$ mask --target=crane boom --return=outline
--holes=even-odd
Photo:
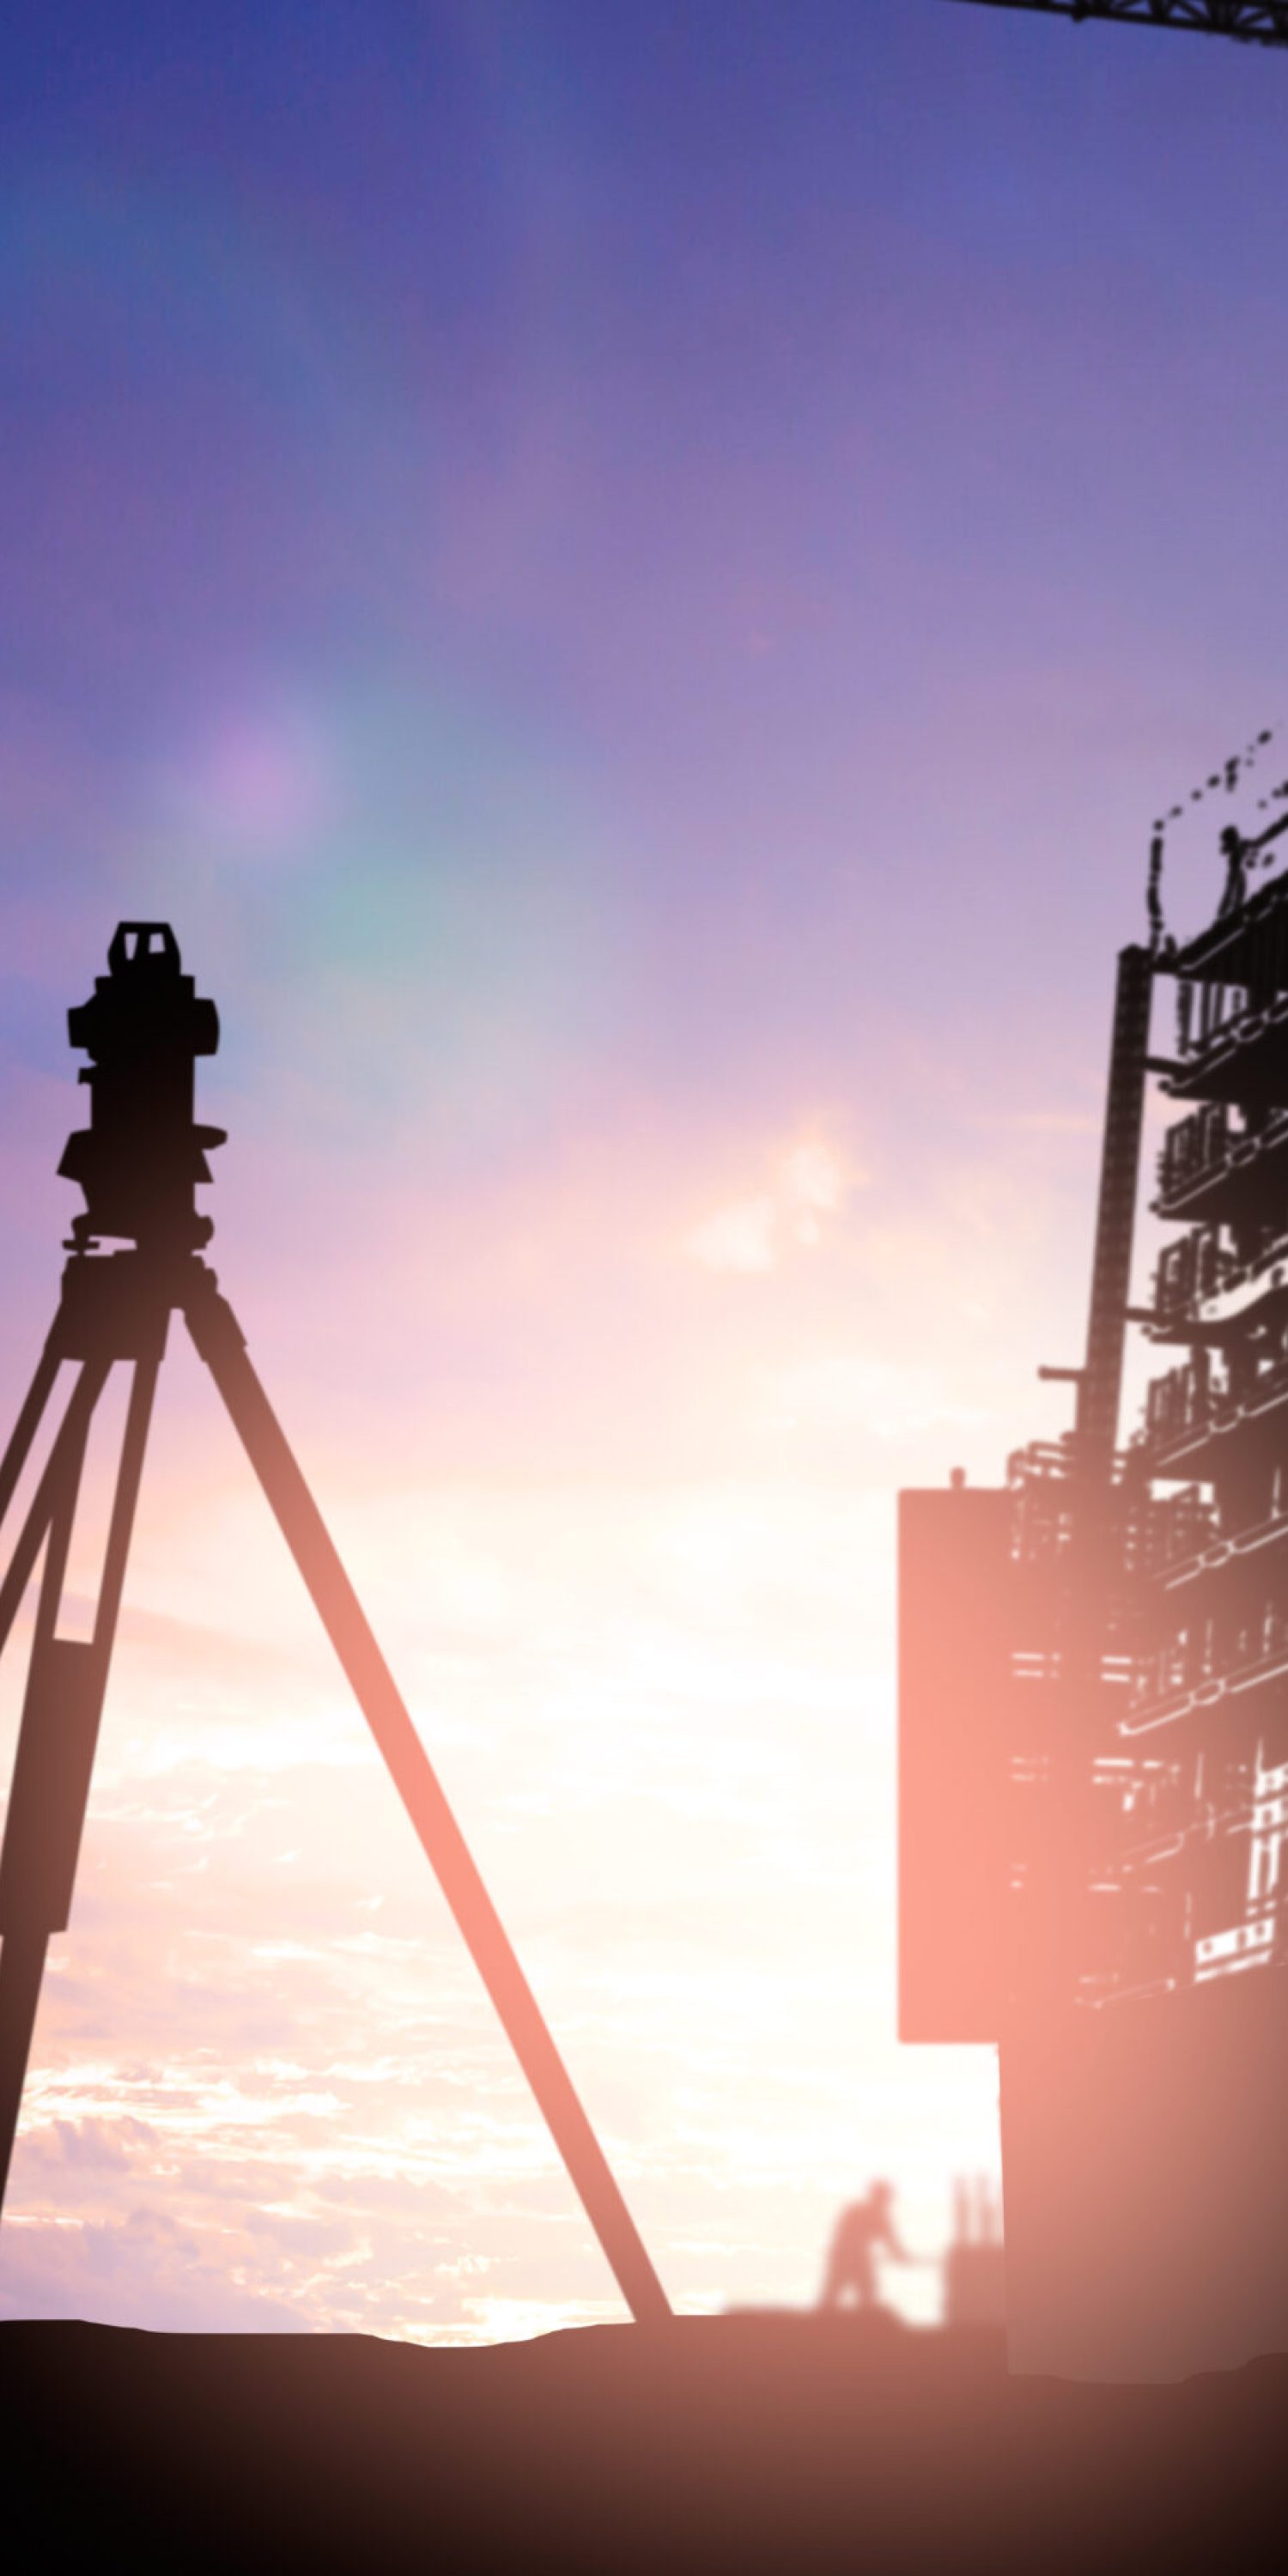
[[[1288,46],[1288,0],[972,0],[973,5],[1005,6],[1061,15],[1076,21],[1097,19],[1163,26],[1232,37],[1243,42],[1269,46]]]

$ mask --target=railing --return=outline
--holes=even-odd
[[[1150,1382],[1146,1392],[1143,1441],[1145,1445],[1161,1446],[1182,1438],[1186,1433],[1204,1429],[1229,1396],[1228,1378],[1221,1361],[1201,1345],[1190,1362],[1172,1368]]]
[[[1226,1618],[1213,1614],[1181,1624],[1152,1651],[1138,1657],[1129,1696],[1129,1724],[1138,1724],[1143,1714],[1214,1684],[1247,1683],[1280,1670],[1288,1661],[1288,1617],[1281,1594]]]
[[[1252,1016],[1248,1009],[1249,996],[1245,987],[1209,981],[1193,982],[1183,979],[1177,984],[1177,1053],[1187,1064],[1200,1058],[1211,1047],[1233,1034],[1236,1022]]]
[[[1160,1197],[1165,1201],[1181,1197],[1200,1182],[1212,1178],[1226,1167],[1232,1146],[1242,1138],[1232,1128],[1226,1103],[1210,1103],[1175,1123],[1166,1133],[1158,1160],[1158,1182]]]
[[[1154,1310],[1161,1322],[1172,1323],[1192,1318],[1201,1304],[1237,1283],[1241,1273],[1236,1257],[1222,1242],[1219,1227],[1194,1228],[1164,1249],[1157,1265],[1154,1284]]]
[[[1047,1567],[1063,1555],[1068,1543],[1070,1523],[1070,1450],[1066,1444],[1033,1442],[1008,1458],[1007,1480],[1012,1492],[1012,1560],[1025,1567]]]
[[[1189,1485],[1176,1494],[1154,1499],[1134,1515],[1129,1534],[1128,1572],[1133,1575],[1156,1576],[1198,1555],[1218,1535],[1217,1513],[1198,1485]]]

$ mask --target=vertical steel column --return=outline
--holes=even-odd
[[[1079,1387],[1075,1424],[1080,1466],[1089,1479],[1106,1480],[1112,1471],[1117,1436],[1139,1170],[1153,969],[1149,950],[1133,945],[1119,953],[1085,1361]]]
[[[1066,1543],[1061,1572],[1057,1631],[1060,1676],[1042,1821],[1035,1844],[1029,1930],[1023,1952],[1012,1959],[1013,1998],[1022,2026],[1071,2004],[1088,1965],[1090,1888],[1096,1836],[1094,1762],[1107,1741],[1103,1664],[1115,1562],[1116,1505],[1114,1475],[1138,1183],[1153,970],[1149,950],[1135,945],[1122,951],[1118,961],[1085,1358],[1078,1372],[1075,1428],[1069,1444]]]

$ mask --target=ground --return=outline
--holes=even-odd
[[[479,2350],[428,2350],[366,2338],[161,2336],[73,2323],[0,2324],[1,2492],[10,2533],[26,2518],[40,2542],[25,2563],[161,2569],[435,2570],[557,2566],[562,2571],[798,2571],[1029,2570],[1236,2566],[1262,2545],[1278,2554],[1288,2482],[1281,2464],[1288,2357],[1166,2388],[1109,2388],[1007,2378],[1000,2336],[917,2333],[888,2318],[750,2315],[679,2320],[666,2328],[598,2327]]]

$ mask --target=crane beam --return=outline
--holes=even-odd
[[[1075,21],[1097,19],[1166,27],[1228,36],[1244,42],[1267,46],[1288,46],[1288,0],[971,0],[971,5],[1004,6],[1060,15]]]

